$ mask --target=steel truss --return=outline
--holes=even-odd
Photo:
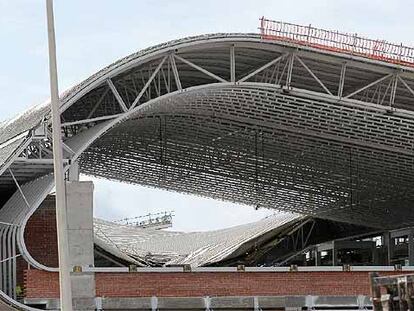
[[[65,145],[66,171],[76,160],[85,174],[253,205],[377,227],[393,227],[414,224],[412,187],[414,183],[414,105],[414,73],[412,69],[378,61],[311,49],[287,42],[268,41],[249,35],[218,35],[175,42],[131,56],[105,69],[67,93],[62,99],[62,131]],[[25,259],[35,266],[44,269],[26,250],[23,235],[25,223],[53,187],[52,168],[49,117],[45,117],[30,133],[30,137],[15,154],[6,169],[0,172],[0,192],[9,193],[10,199],[0,211],[0,237],[7,240],[11,228],[16,231],[15,239]]]
[[[219,55],[215,64],[194,52],[169,51],[144,65],[112,78],[109,87],[103,84],[64,112],[65,121],[64,125],[69,138],[78,134],[81,125],[87,127],[108,119],[122,118],[127,115],[128,120],[118,125],[91,146],[81,157],[80,161],[83,172],[98,176],[254,205],[304,213],[353,222],[364,222],[363,214],[372,209],[378,213],[370,214],[371,225],[381,226],[414,221],[394,215],[384,218],[391,208],[397,209],[414,199],[408,191],[413,182],[411,171],[413,161],[412,143],[413,115],[410,102],[413,97],[411,76],[399,69],[373,70],[371,64],[340,60],[334,61],[329,57],[312,59],[310,55],[296,48],[271,53],[259,65],[246,68],[246,48],[240,43],[211,48]],[[148,107],[134,111],[141,106],[158,98],[157,102]],[[94,114],[83,112],[86,107],[91,107]]]

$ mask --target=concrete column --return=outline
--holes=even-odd
[[[315,262],[315,266],[319,266],[321,265],[321,261],[320,254],[317,247],[314,250]]]
[[[414,232],[413,228],[411,228],[409,229],[408,242],[408,265],[410,266],[414,266]]]
[[[68,172],[69,177],[69,181],[79,181],[80,171],[79,167],[79,163],[76,161],[71,164],[71,165]]]
[[[378,250],[377,248],[373,248],[371,249],[372,259],[372,264],[375,265],[381,265],[379,258]]]
[[[67,213],[68,229],[69,251],[71,267],[81,267],[94,266],[93,219],[93,183],[89,181],[80,182],[78,181],[70,181],[66,183],[67,202],[66,209]],[[93,273],[85,273],[81,271],[71,273],[72,290],[75,310],[95,310],[95,304],[94,300],[96,295],[95,288],[95,278]]]
[[[389,233],[388,231],[383,234],[384,247],[385,246],[387,250],[387,265],[391,265],[392,251],[393,253],[392,245],[392,241],[390,235],[390,231]]]
[[[332,244],[332,266],[336,266],[337,264],[337,250],[335,246],[336,246],[335,243],[335,241],[333,241]]]

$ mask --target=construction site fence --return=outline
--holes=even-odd
[[[350,54],[393,63],[408,66],[414,67],[414,48],[406,46],[402,44],[395,44],[382,40],[375,40],[361,37],[356,34],[344,33],[312,27],[311,25],[306,26],[271,20],[262,17],[260,20],[260,27],[261,37],[264,39],[287,41],[320,49]]]

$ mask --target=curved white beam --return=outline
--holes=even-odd
[[[125,71],[137,66],[161,59],[165,60],[167,56],[173,59],[171,63],[175,64],[172,54],[175,50],[186,52],[195,47],[211,47],[217,45],[233,46],[234,52],[234,42],[237,41],[237,48],[249,46],[253,48],[261,49],[271,52],[286,53],[286,51],[297,50],[295,54],[299,56],[303,54],[312,55],[317,58],[328,57],[339,62],[345,59],[353,66],[359,65],[373,69],[377,68],[379,72],[385,72],[390,75],[389,70],[396,68],[395,66],[376,61],[371,61],[355,56],[351,57],[340,55],[340,53],[321,52],[315,49],[308,48],[298,49],[298,45],[269,41],[264,41],[257,37],[250,37],[233,35],[227,36],[208,37],[184,41],[162,46],[127,58],[95,75],[80,85],[69,95],[63,98],[63,103],[61,107],[62,113],[78,101],[84,95]],[[173,65],[174,76],[178,90],[151,100],[138,106],[139,98],[130,110],[124,105],[122,114],[111,116],[110,120],[98,124],[86,131],[81,133],[66,141],[67,145],[74,151],[73,160],[77,159],[89,146],[106,132],[135,113],[143,112],[165,99],[171,98],[182,92],[188,92],[198,90],[227,87],[235,85],[255,88],[260,87],[276,88],[282,92],[287,92],[305,97],[322,99],[337,104],[352,106],[357,106],[387,113],[390,108],[351,99],[341,99],[331,94],[324,94],[311,91],[292,88],[286,89],[279,85],[245,82],[248,78],[242,78],[238,83],[226,82],[218,79],[218,83],[204,85],[182,89],[179,73],[177,67]],[[24,228],[29,218],[41,203],[53,186],[53,181],[44,184],[33,200],[29,202],[31,209],[22,208],[19,212],[10,209],[0,211],[0,219],[21,226],[18,237],[18,244],[23,254],[29,262],[38,268],[53,271],[36,262],[29,254],[25,245],[24,236]],[[414,112],[401,109],[392,109],[393,114],[413,118]],[[234,80],[236,60],[233,52],[232,80]],[[262,67],[252,72],[256,74],[265,69]],[[85,121],[103,121],[104,119],[91,120],[89,116]],[[162,64],[157,68],[163,73]],[[274,59],[269,66],[280,60]],[[151,83],[152,79],[148,79],[147,84]],[[412,69],[408,70],[412,75]],[[169,85],[167,89],[172,90]],[[80,119],[73,122],[80,122]],[[66,125],[75,125],[80,123]],[[145,92],[145,88],[141,92]]]

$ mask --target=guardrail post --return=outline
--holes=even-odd
[[[380,275],[376,272],[372,272],[370,273],[369,274],[370,282],[371,294],[373,306],[373,310],[376,311],[382,310],[381,293],[381,291],[379,287],[376,282],[376,279],[374,279]]]
[[[365,296],[361,295],[358,295],[357,299],[358,309],[361,310],[365,310]]]
[[[311,28],[311,24],[309,24],[308,29],[307,36],[307,40],[306,40],[308,43],[309,46],[310,36]]]
[[[151,299],[151,310],[153,311],[157,311],[158,309],[158,298],[156,296],[152,296]]]
[[[407,280],[406,285],[407,302],[409,310],[414,310],[414,298],[413,300],[414,294],[414,285],[412,281],[413,280]]]
[[[207,297],[204,297],[204,303],[205,309],[206,311],[210,311],[211,309],[211,298],[209,296],[205,296]]]
[[[95,300],[96,310],[99,311],[103,310],[103,301],[102,297],[96,297]]]
[[[254,311],[261,311],[261,309],[259,303],[259,299],[256,295],[254,298]]]
[[[315,296],[309,295],[307,295],[305,299],[305,305],[307,308],[307,310],[313,310],[315,305]]]
[[[399,305],[399,309],[400,311],[404,311],[408,310],[407,299],[407,295],[406,288],[407,278],[405,277],[399,277],[397,281],[397,289],[399,301],[398,300]]]

